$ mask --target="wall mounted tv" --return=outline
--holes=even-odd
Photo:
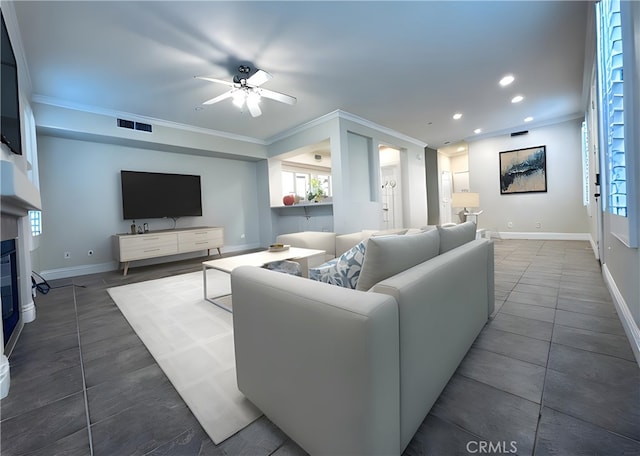
[[[168,217],[173,218],[188,216],[202,216],[201,179],[199,175],[190,175],[132,171],[122,170],[121,175],[123,218],[127,220]]]
[[[1,142],[7,146],[13,153],[22,155],[21,128],[19,102],[18,77],[16,58],[10,41],[3,15],[0,12],[1,20],[1,33],[0,37],[1,45],[1,52],[0,56],[1,64],[0,83],[1,89],[0,112],[0,130]]]

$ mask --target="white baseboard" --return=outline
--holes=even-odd
[[[60,268],[48,270],[43,270],[38,274],[47,280],[54,280],[91,274],[107,272],[118,269],[119,265],[116,261],[105,263],[75,266],[64,268]]]
[[[102,273],[117,270],[120,268],[119,262],[113,261],[106,263],[83,265],[41,271],[39,275],[48,280],[54,280],[91,274]],[[202,256],[202,252],[195,252],[187,254],[176,255],[136,261],[131,264],[132,267],[177,261]],[[222,253],[230,253],[240,251],[254,249],[262,246],[258,243],[254,244],[250,244],[227,246],[221,248]],[[212,253],[217,253],[214,249]]]
[[[606,284],[613,298],[614,303],[624,329],[629,341],[638,365],[640,366],[640,329],[635,321],[631,312],[624,298],[620,292],[610,272],[605,263],[602,266],[603,275]]]
[[[4,398],[8,395],[10,387],[10,367],[8,359],[4,354],[0,354],[0,399]]]
[[[497,232],[497,236],[501,239],[528,240],[566,240],[587,241],[591,241],[591,237],[589,233],[563,233],[541,232]]]

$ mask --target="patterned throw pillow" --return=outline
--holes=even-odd
[[[349,288],[355,289],[357,284],[365,254],[366,244],[366,240],[361,242],[343,254],[339,257],[317,267],[309,269],[309,278],[318,281]]]

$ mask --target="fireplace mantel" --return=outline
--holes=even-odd
[[[0,160],[0,209],[3,214],[8,214],[19,217],[27,215],[29,210],[41,210],[41,200],[39,190],[15,164],[6,160]]]

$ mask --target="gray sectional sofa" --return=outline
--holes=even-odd
[[[368,239],[357,289],[350,289],[253,267],[241,267],[234,270],[231,277],[234,306],[233,317],[238,388],[270,419],[310,454],[400,454],[404,450],[493,311],[493,243],[486,239],[475,240],[475,226],[463,225],[412,234],[372,237]]]
[[[410,230],[405,229],[393,229],[389,230],[364,230],[352,233],[339,235],[333,232],[306,231],[279,235],[276,239],[277,243],[303,248],[322,250],[326,251],[326,259],[329,260],[341,255],[360,242],[372,236],[388,235],[393,234],[404,234]],[[434,228],[436,226],[415,230],[417,232]]]

